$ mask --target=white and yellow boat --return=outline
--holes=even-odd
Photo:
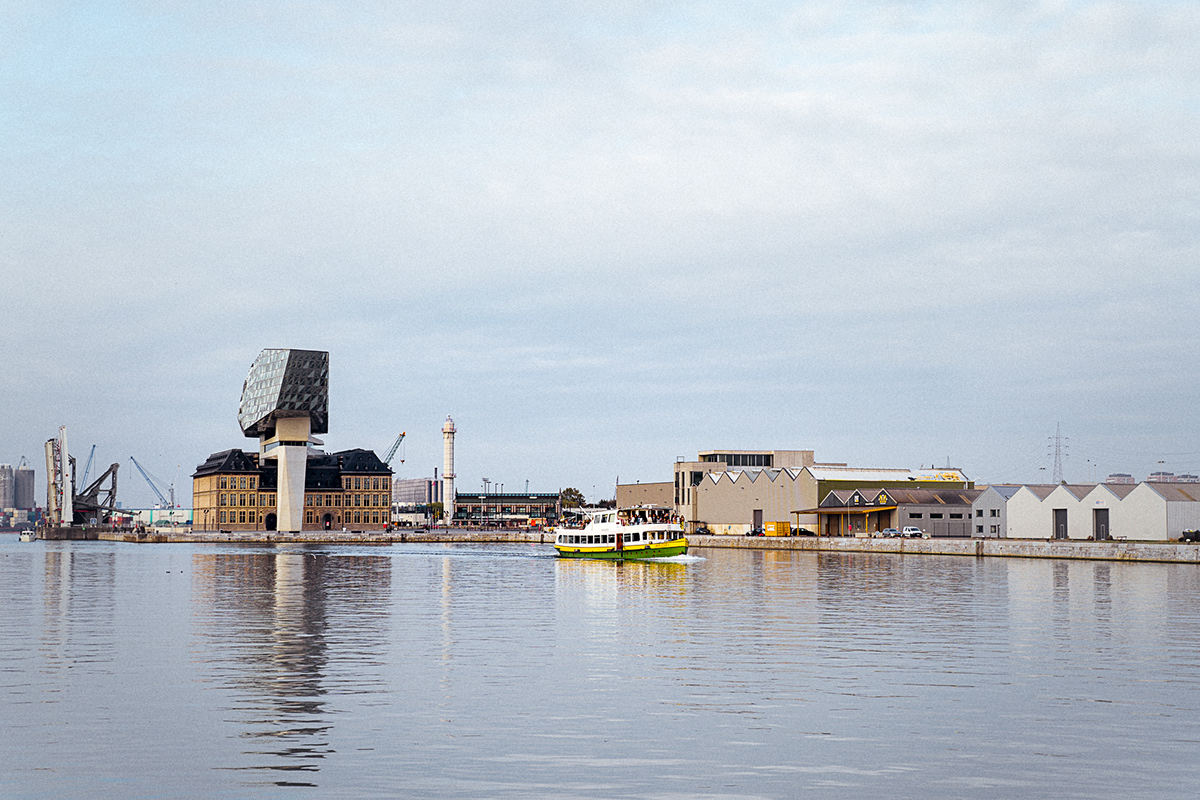
[[[688,542],[672,509],[656,506],[641,505],[617,510],[606,510],[593,513],[587,525],[582,529],[558,529],[554,545],[560,557],[622,560],[667,557],[687,554]]]

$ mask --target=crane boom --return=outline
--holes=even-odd
[[[145,480],[164,507],[169,508],[173,506],[159,489],[150,476],[136,460],[133,456],[129,456],[131,461]],[[173,488],[171,493],[173,494]]]
[[[82,479],[78,482],[83,486],[87,486],[87,480],[93,463],[96,446],[97,445],[93,444],[84,470],[82,475]]]
[[[383,459],[383,463],[386,465],[390,465],[390,463],[394,457],[399,447],[406,435],[406,432],[401,432],[395,441],[388,450],[386,455]]]

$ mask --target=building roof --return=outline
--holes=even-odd
[[[1150,482],[1144,483],[1168,502],[1195,502],[1200,501],[1200,486],[1192,484],[1177,484]]]
[[[221,473],[256,472],[260,469],[255,457],[239,449],[231,449],[210,455],[204,463],[198,466],[192,478]]]
[[[391,468],[380,459],[374,451],[357,448],[332,454],[340,465],[343,473],[352,472],[391,473]]]

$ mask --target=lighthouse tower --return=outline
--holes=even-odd
[[[453,420],[448,416],[442,429],[444,444],[444,456],[442,486],[442,494],[444,513],[447,525],[452,524],[454,518],[456,497],[454,487],[454,438],[456,430]]]

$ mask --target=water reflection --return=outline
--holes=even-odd
[[[385,556],[344,556],[288,545],[275,551],[196,553],[193,558],[195,609],[201,638],[196,651],[216,689],[233,691],[233,722],[240,726],[237,736],[247,741],[242,751],[251,763],[224,768],[285,775],[264,780],[282,786],[315,786],[322,760],[335,751],[331,746],[331,693],[372,691],[370,675],[353,673],[356,660],[362,666],[380,663],[387,633],[375,610],[387,603],[391,582],[391,562]],[[337,662],[335,675],[331,673],[330,640],[353,650]]]
[[[79,550],[57,544],[44,551],[42,586],[43,621],[42,638],[43,666],[49,670],[69,669],[77,665],[107,664],[113,662],[115,650],[111,634],[114,619],[116,583],[116,554],[111,550]]]

